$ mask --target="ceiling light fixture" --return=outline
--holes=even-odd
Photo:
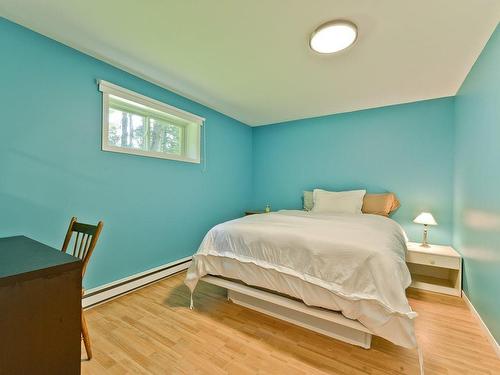
[[[334,20],[321,25],[313,32],[310,38],[310,47],[315,51],[322,54],[331,54],[345,49],[353,44],[357,38],[357,28],[355,24],[351,22],[342,20]]]

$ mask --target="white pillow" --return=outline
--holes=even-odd
[[[366,190],[357,190],[338,192],[332,192],[319,189],[314,189],[313,196],[314,205],[311,212],[322,213],[343,213],[360,214],[362,213],[361,209],[362,209],[364,195],[366,194]]]

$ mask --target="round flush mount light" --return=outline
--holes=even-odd
[[[329,54],[341,51],[352,45],[357,40],[357,28],[355,24],[351,22],[343,20],[334,20],[321,25],[313,32],[310,38],[310,47],[315,51],[322,54]]]

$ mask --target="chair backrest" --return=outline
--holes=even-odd
[[[82,273],[82,277],[84,276],[88,262],[95,247],[103,226],[103,222],[99,221],[97,225],[91,225],[77,222],[77,218],[73,217],[70,222],[68,230],[61,250],[66,253],[74,232],[76,235],[73,248],[68,253],[82,260],[83,264]]]

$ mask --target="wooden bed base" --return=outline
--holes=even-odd
[[[346,318],[341,313],[321,308],[309,307],[302,302],[225,279],[213,276],[205,276],[200,280],[227,289],[228,293],[228,299],[237,304],[260,312],[305,328],[354,345],[360,346],[366,349],[370,349],[372,333],[358,321]]]

